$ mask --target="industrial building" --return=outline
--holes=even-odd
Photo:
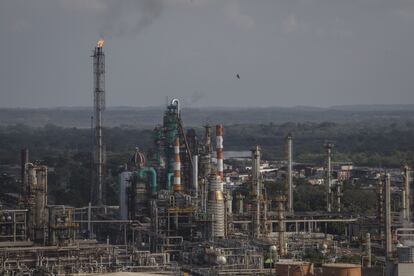
[[[404,184],[401,194],[403,205],[401,214],[391,210],[391,176],[384,173],[377,176],[378,213],[376,218],[367,218],[342,212],[342,188],[339,179],[334,179],[332,157],[334,145],[326,142],[326,164],[325,169],[326,209],[318,212],[298,212],[294,210],[294,186],[293,135],[286,136],[286,145],[286,178],[287,192],[272,196],[268,194],[262,166],[262,150],[260,145],[251,145],[251,170],[240,185],[227,185],[227,173],[225,169],[225,127],[218,122],[215,126],[205,125],[203,133],[198,135],[194,129],[186,129],[182,120],[180,101],[173,98],[166,107],[162,123],[153,129],[153,145],[151,149],[137,149],[119,176],[119,205],[107,206],[104,199],[105,183],[105,138],[102,131],[105,100],[105,70],[103,41],[99,41],[93,52],[94,80],[94,164],[93,168],[94,176],[91,186],[93,197],[89,205],[79,208],[63,205],[50,205],[48,201],[48,167],[31,162],[28,149],[21,151],[21,174],[23,193],[14,209],[0,209],[0,275],[99,275],[112,272],[145,272],[172,275],[321,275],[325,276],[348,275],[382,275],[397,276],[410,275],[414,267],[414,249],[411,211],[411,169],[407,166],[404,171]],[[303,261],[308,248],[321,253],[325,262],[319,265]],[[348,251],[361,257],[360,264],[338,263],[336,258]],[[329,233],[332,225],[339,225],[343,231],[340,235]],[[349,246],[356,241],[361,248]],[[344,241],[340,243],[337,236],[343,237]]]

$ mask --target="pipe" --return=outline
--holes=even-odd
[[[174,143],[174,154],[175,158],[174,167],[174,179],[173,188],[174,192],[177,192],[182,190],[183,188],[181,184],[181,171],[180,152],[180,142],[179,137],[176,137]]]
[[[198,197],[198,155],[193,155],[193,169],[192,173],[193,181],[193,186],[195,197]]]
[[[170,191],[171,191],[172,186],[171,182],[172,184],[172,178],[174,177],[174,173],[168,173],[167,176],[167,190]]]
[[[150,167],[144,167],[139,170],[135,172],[135,176],[136,175],[142,178],[143,176],[144,178],[145,174],[150,173],[152,178],[151,177],[151,182],[150,186],[152,195],[157,193],[157,174],[154,168]]]
[[[179,118],[180,116],[180,104],[179,99],[174,98],[173,100],[172,98],[171,105],[173,105],[177,107],[177,113]]]
[[[401,192],[402,208],[401,213],[402,211],[402,216],[404,221],[407,221],[407,212],[406,195],[406,191],[403,189]]]
[[[88,235],[88,239],[92,238],[91,237],[91,205],[92,207],[91,202],[89,202],[88,207],[88,216],[87,223]]]
[[[217,174],[221,179],[222,182],[224,180],[223,165],[223,126],[222,124],[218,124],[217,126],[216,124],[216,141],[217,169]]]

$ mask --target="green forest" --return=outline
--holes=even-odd
[[[279,160],[284,160],[284,141],[287,134],[292,132],[294,139],[294,162],[302,162],[323,164],[324,154],[323,144],[327,141],[335,143],[333,161],[350,161],[359,166],[399,167],[407,163],[412,165],[414,156],[414,123],[410,121],[399,121],[385,120],[381,122],[369,123],[365,122],[343,123],[324,122],[320,123],[249,124],[225,125],[224,144],[225,150],[248,150],[257,144],[262,146],[264,159]],[[52,168],[49,173],[49,189],[51,198],[56,204],[69,203],[78,206],[86,204],[89,200],[90,194],[92,133],[90,129],[76,128],[66,128],[48,124],[43,127],[34,128],[18,124],[0,127],[0,165],[19,165],[20,149],[27,147],[30,151],[30,159],[46,165]],[[128,161],[137,146],[146,151],[152,147],[152,130],[123,127],[104,128],[104,140],[107,156],[108,183],[106,192],[108,204],[117,204],[117,176],[121,166]],[[297,197],[314,196],[314,199],[307,198],[299,201],[303,206],[296,206],[300,209],[309,210],[314,209],[308,202],[318,200],[320,193],[314,188],[303,185],[298,187]],[[1,184],[3,190],[10,192],[19,192],[19,186],[4,180]],[[345,191],[345,196],[358,196],[364,205],[363,195],[349,191]],[[195,128],[198,135],[202,137],[202,128]],[[349,209],[361,208],[361,206],[350,206]]]

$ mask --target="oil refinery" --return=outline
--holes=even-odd
[[[261,145],[251,144],[250,157],[244,159],[245,177],[233,174],[237,169],[227,161],[225,145],[233,142],[226,140],[226,128],[219,122],[199,127],[203,132],[185,126],[181,114],[181,101],[175,98],[168,101],[161,123],[153,128],[151,148],[137,148],[124,163],[118,177],[119,205],[106,205],[104,193],[107,180],[104,126],[105,94],[105,58],[103,41],[99,41],[93,52],[94,91],[93,142],[93,177],[91,183],[91,200],[88,206],[51,205],[48,200],[48,167],[30,159],[30,149],[21,150],[21,174],[22,192],[16,205],[8,202],[2,198],[0,213],[0,275],[107,275],[125,275],[152,275],[200,275],[361,276],[409,276],[414,272],[414,229],[412,225],[412,169],[407,166],[402,170],[404,182],[401,190],[395,190],[392,175],[384,171],[376,171],[377,216],[368,217],[343,211],[341,177],[346,177],[345,168],[342,175],[335,171],[332,159],[336,146],[330,142],[325,143],[326,162],[320,180],[325,189],[326,209],[315,212],[299,212],[294,210],[295,179],[300,173],[299,164],[293,161],[296,134],[288,134],[284,145],[274,145],[286,149],[286,156],[278,170],[284,173],[286,192],[271,196],[267,187],[270,177],[276,170],[265,166]],[[309,249],[319,253],[323,263],[309,261],[305,254]],[[357,256],[358,263],[338,262],[346,256]],[[392,206],[397,193],[402,207],[399,211]]]

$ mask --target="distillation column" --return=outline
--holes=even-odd
[[[26,163],[27,190],[25,196],[25,200],[26,208],[29,209],[28,220],[29,232],[29,236],[32,241],[42,242],[45,243],[45,239],[47,235],[48,216],[47,207],[47,166],[38,166],[31,163]]]
[[[212,219],[212,229],[211,234],[213,239],[216,238],[225,238],[225,206],[223,194],[223,190],[222,186],[221,179],[217,174],[211,174],[209,178],[209,188],[208,203],[207,210]]]
[[[277,195],[275,200],[277,207],[276,211],[277,211],[278,224],[277,228],[278,236],[278,252],[280,256],[284,256],[287,252],[286,248],[285,235],[285,205],[286,197],[283,195]]]
[[[104,148],[102,136],[102,122],[103,124],[102,112],[105,108],[105,56],[103,50],[104,40],[99,40],[94,50],[93,58],[94,80],[94,107],[95,129],[94,138],[95,154],[95,181],[95,185],[97,194],[96,203],[99,204],[103,204],[103,200],[104,162]]]

